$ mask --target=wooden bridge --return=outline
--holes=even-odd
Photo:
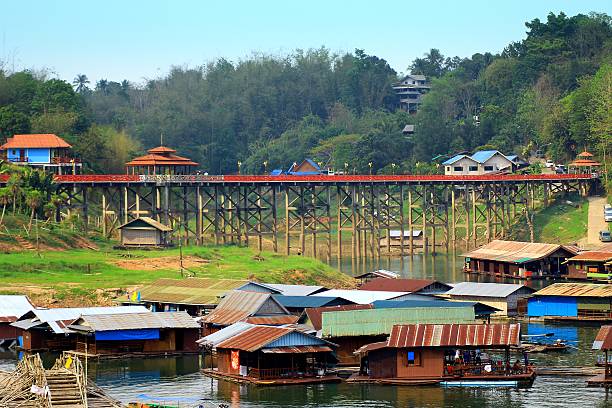
[[[115,408],[124,407],[120,403],[107,396],[93,384],[88,384],[86,374],[79,359],[65,353],[57,359],[53,367],[47,370],[43,367],[40,356],[38,354],[24,356],[13,372],[0,374],[0,406],[8,408],[17,407],[58,408]]]
[[[416,246],[411,231],[420,230],[425,251],[435,251],[439,246],[470,248],[506,235],[511,225],[522,222],[526,229],[532,229],[533,213],[537,206],[547,206],[555,196],[572,192],[586,195],[595,189],[599,180],[586,174],[508,175],[497,174],[473,176],[413,175],[258,176],[240,175],[62,175],[55,178],[58,191],[69,199],[56,215],[77,213],[88,229],[94,221],[106,235],[111,235],[119,225],[139,216],[149,216],[174,227],[175,235],[185,242],[201,243],[205,242],[246,244],[285,253],[298,253],[331,258],[333,251],[337,257],[375,257],[391,252],[390,237],[392,230],[399,231],[400,242],[397,249],[402,254],[412,254]],[[386,247],[379,244],[381,238],[386,239]]]

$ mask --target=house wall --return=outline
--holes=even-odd
[[[7,322],[8,323],[0,323],[0,340],[15,339],[20,335],[21,330],[15,327],[9,326],[11,325]]]
[[[445,165],[445,175],[476,175],[480,174],[478,169],[476,171],[470,171],[469,168],[470,166],[474,166],[478,167],[478,163],[466,157],[461,159],[450,165]],[[454,167],[462,167],[462,171],[456,171]]]
[[[29,163],[36,164],[50,164],[50,148],[31,148],[29,149],[23,149],[27,158]],[[10,161],[18,161],[20,158],[20,149],[7,149],[7,159]]]
[[[558,296],[535,296],[528,299],[528,316],[532,317],[551,316],[567,316],[576,317],[578,314],[578,307],[576,297]]]
[[[231,349],[217,349],[217,368],[220,373],[239,375],[239,369],[232,369],[231,364]]]
[[[456,300],[474,302],[479,302],[489,306],[491,306],[501,310],[498,312],[494,313],[494,315],[502,316],[507,315],[508,311],[508,306],[507,299],[505,298],[486,297],[480,296],[473,296],[453,295],[449,295],[450,299]]]
[[[125,228],[121,230],[121,241],[123,245],[161,245],[161,235],[159,231],[155,229],[133,229]]]
[[[388,348],[370,351],[368,357],[368,361],[370,372],[370,378],[395,378],[397,375],[397,350]]]
[[[276,303],[272,298],[268,298],[266,301],[257,312],[255,315],[261,315],[282,314],[286,314],[285,310]]]
[[[495,155],[485,162],[479,165],[479,174],[485,174],[491,172],[484,170],[485,166],[493,166],[493,171],[498,171],[506,168],[511,171],[512,169],[512,162],[507,159],[499,154],[495,154]]]
[[[439,378],[443,376],[444,362],[444,350],[428,349],[403,349],[396,349],[397,378]],[[407,360],[407,355],[408,351],[413,351],[415,354],[415,364],[411,366],[408,365]]]

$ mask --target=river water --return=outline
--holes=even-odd
[[[371,408],[394,407],[496,407],[507,408],[530,407],[612,407],[612,394],[603,389],[586,387],[586,377],[568,376],[539,376],[530,389],[500,388],[467,388],[411,387],[345,384],[273,387],[255,387],[211,379],[201,374],[202,358],[197,356],[184,357],[114,360],[91,363],[88,368],[90,378],[111,395],[124,402],[137,401],[163,402],[184,407],[219,407],[225,405],[232,408],[271,407],[316,407],[343,408],[364,407]],[[353,275],[375,269],[387,269],[400,272],[403,278],[434,278],[448,283],[466,280],[485,280],[485,278],[465,275],[461,272],[462,258],[449,254],[439,254],[435,256],[416,255],[412,257],[384,259],[352,265],[350,259],[342,262],[340,266],[343,272]],[[538,366],[593,366],[596,357],[591,348],[598,326],[544,325],[540,323],[522,324],[524,334],[556,333],[553,338],[562,338],[574,346],[569,352],[534,355],[529,358]],[[0,352],[0,369],[12,369],[19,356]],[[44,356],[45,363],[50,365],[55,356]],[[547,283],[536,281],[530,284],[537,288]]]

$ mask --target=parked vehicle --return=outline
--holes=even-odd
[[[607,222],[612,222],[612,210],[609,210],[604,212],[604,220]]]
[[[559,164],[555,166],[555,172],[558,174],[565,174],[567,173],[567,169],[565,165],[561,164]]]
[[[535,155],[536,158],[542,158],[546,157],[544,155],[544,151],[540,150],[536,150]]]
[[[599,238],[601,242],[612,242],[612,236],[610,232],[611,231],[603,230],[599,232]]]
[[[549,159],[545,163],[545,167],[547,168],[551,168],[551,169],[555,167],[554,161],[553,161]]]

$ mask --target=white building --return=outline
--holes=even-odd
[[[509,157],[496,150],[487,150],[477,152],[470,156],[463,154],[456,155],[442,163],[444,165],[445,175],[478,175],[501,172],[512,172],[516,167],[516,163],[512,159],[513,156]]]

